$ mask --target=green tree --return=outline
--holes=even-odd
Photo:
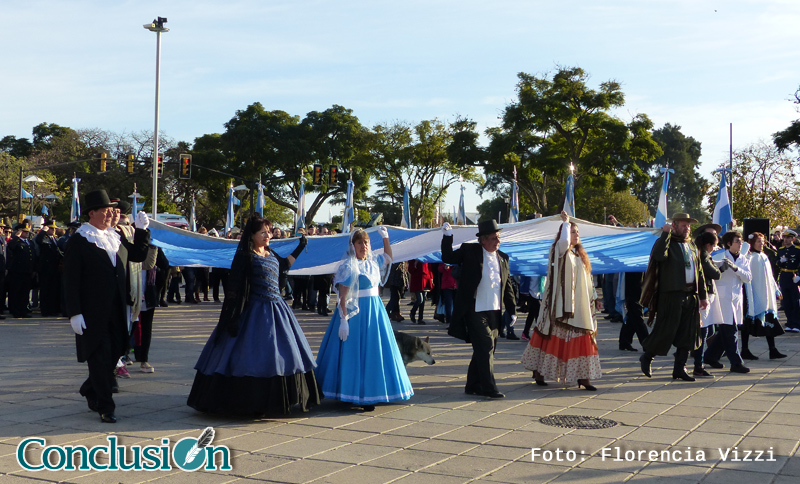
[[[793,170],[793,160],[774,145],[763,141],[760,141],[733,152],[733,218],[740,223],[747,218],[769,218],[773,226],[780,225],[795,227],[800,224],[797,207],[800,197]],[[712,212],[716,200],[719,184],[719,175],[716,175],[717,180],[708,194],[708,202]]]
[[[387,126],[378,125],[373,128],[374,134],[372,146],[372,154],[376,168],[373,174],[375,178],[379,197],[401,206],[406,187],[409,191],[410,218],[412,227],[417,227],[433,220],[436,205],[443,199],[447,189],[461,178],[466,181],[479,181],[480,177],[474,166],[450,159],[448,148],[452,141],[452,132],[450,127],[436,119],[423,121],[415,126],[399,123]]]
[[[665,166],[674,169],[675,173],[670,175],[670,183],[668,197],[668,213],[686,212],[698,217],[707,217],[703,205],[703,199],[708,183],[698,172],[700,164],[701,144],[692,137],[685,136],[681,131],[681,127],[667,123],[663,127],[653,131],[652,137],[659,145],[664,153],[651,161],[635,160],[641,168],[650,178],[632,186],[633,194],[648,205],[651,215],[655,214],[663,179],[659,169]]]
[[[578,188],[575,195],[576,201],[576,217],[582,219],[598,223],[606,223],[606,217],[613,214],[618,221],[624,225],[630,227],[639,225],[647,222],[649,214],[647,205],[634,196],[629,189],[616,190],[612,176],[607,176],[602,184],[596,183]]]
[[[800,147],[800,119],[792,121],[788,127],[780,131],[773,134],[773,141],[776,147],[781,151],[787,150],[787,149]],[[800,87],[794,94],[794,103],[799,106],[795,108],[800,112]]]
[[[23,158],[27,157],[32,153],[33,145],[27,138],[17,138],[11,135],[3,137],[0,141],[0,151],[8,154],[16,158]]]
[[[634,183],[642,183],[646,176],[634,159],[651,161],[661,154],[661,149],[651,136],[652,123],[645,114],[637,114],[628,123],[611,114],[624,106],[624,95],[618,81],[602,82],[597,90],[587,85],[589,76],[582,68],[560,68],[550,77],[520,73],[516,90],[518,99],[504,108],[502,126],[487,129],[490,145],[483,151],[484,161],[474,144],[477,139],[469,121],[462,121],[458,126],[458,142],[453,149],[461,151],[460,158],[486,167],[487,172],[508,183],[513,179],[513,166],[518,166],[519,197],[528,199],[533,210],[546,214],[559,212],[563,203],[564,185],[571,163],[576,169],[576,185],[605,184],[607,175],[613,176],[615,189],[620,190]],[[496,187],[497,179],[486,178]]]

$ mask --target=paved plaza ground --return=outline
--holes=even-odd
[[[73,334],[66,319],[0,320],[0,484],[17,484],[41,482],[98,483],[247,483],[270,482],[446,484],[472,482],[521,483],[615,483],[795,483],[800,481],[800,368],[800,334],[788,334],[777,339],[778,348],[790,358],[769,361],[764,338],[751,340],[751,350],[762,359],[747,363],[753,371],[747,376],[713,369],[716,378],[692,383],[671,380],[672,357],[657,357],[652,380],[640,374],[637,354],[616,349],[620,325],[600,320],[598,341],[604,375],[595,393],[555,384],[538,388],[519,362],[526,343],[501,339],[497,348],[495,371],[504,400],[465,395],[463,389],[471,348],[447,336],[442,325],[429,318],[426,326],[397,323],[394,328],[431,339],[436,365],[414,362],[407,368],[416,394],[408,402],[380,405],[371,414],[328,399],[309,413],[253,420],[200,414],[185,404],[194,375],[193,366],[218,318],[220,304],[174,305],[156,311],[151,358],[155,374],[139,374],[137,365],[130,366],[132,378],[120,381],[121,391],[116,397],[118,424],[103,424],[76,391],[87,374],[86,365],[76,362]],[[17,461],[17,446],[27,437],[42,437],[50,445],[105,445],[110,434],[118,436],[119,445],[159,445],[167,437],[172,444],[187,436],[195,438],[209,425],[217,431],[213,444],[227,446],[232,452],[232,470],[186,472],[176,468],[164,471],[25,471]],[[600,417],[618,422],[614,427],[593,430],[556,427],[540,423],[541,416],[568,415]],[[329,319],[307,312],[295,311],[314,351],[318,348]],[[557,450],[575,452],[575,460],[544,460]],[[760,461],[732,460],[757,457],[744,451],[763,451]],[[656,459],[635,452],[656,450]],[[538,448],[536,459],[532,462],[532,448]]]

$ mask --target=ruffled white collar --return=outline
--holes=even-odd
[[[116,266],[116,256],[121,244],[120,236],[112,227],[107,230],[101,230],[94,226],[88,223],[84,223],[76,232],[107,253],[113,265]]]

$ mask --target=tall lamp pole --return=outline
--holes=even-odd
[[[155,110],[154,143],[154,149],[152,171],[153,180],[152,211],[154,220],[157,220],[157,206],[158,172],[157,168],[159,155],[159,104],[160,82],[160,61],[161,39],[161,33],[170,31],[163,26],[167,22],[167,18],[158,17],[152,22],[144,25],[143,27],[148,30],[157,34],[156,78],[155,87]]]

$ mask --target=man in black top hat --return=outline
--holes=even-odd
[[[9,288],[9,309],[14,318],[29,318],[32,314],[28,307],[35,262],[35,255],[34,248],[29,238],[31,227],[29,220],[25,220],[15,226],[15,232],[8,244],[8,260],[7,264]]]
[[[453,250],[453,232],[448,222],[443,225],[444,234],[441,245],[443,263],[461,265],[461,276],[455,298],[454,310],[448,332],[452,336],[473,344],[473,355],[469,366],[465,390],[467,394],[487,396],[491,398],[502,398],[506,395],[499,393],[493,373],[493,356],[501,321],[502,304],[511,316],[512,322],[516,320],[516,308],[513,289],[509,275],[509,260],[506,254],[498,250],[500,245],[500,229],[495,220],[479,222],[478,243],[462,243],[459,249]]]
[[[112,396],[113,371],[117,361],[124,353],[128,335],[126,320],[126,279],[125,266],[118,254],[122,242],[116,232],[107,230],[111,227],[115,207],[104,190],[96,190],[85,195],[82,201],[89,217],[89,222],[82,225],[68,241],[64,258],[65,297],[67,313],[76,336],[77,357],[79,362],[88,362],[89,376],[80,388],[80,394],[86,398],[90,410],[99,412],[102,423],[116,423],[115,406]]]
[[[56,222],[52,220],[45,224],[36,236],[34,240],[39,250],[39,256],[37,262],[37,271],[39,283],[41,312],[43,317],[57,317],[61,311],[60,305],[61,293],[61,280],[60,267],[64,253],[58,247],[55,236]]]

